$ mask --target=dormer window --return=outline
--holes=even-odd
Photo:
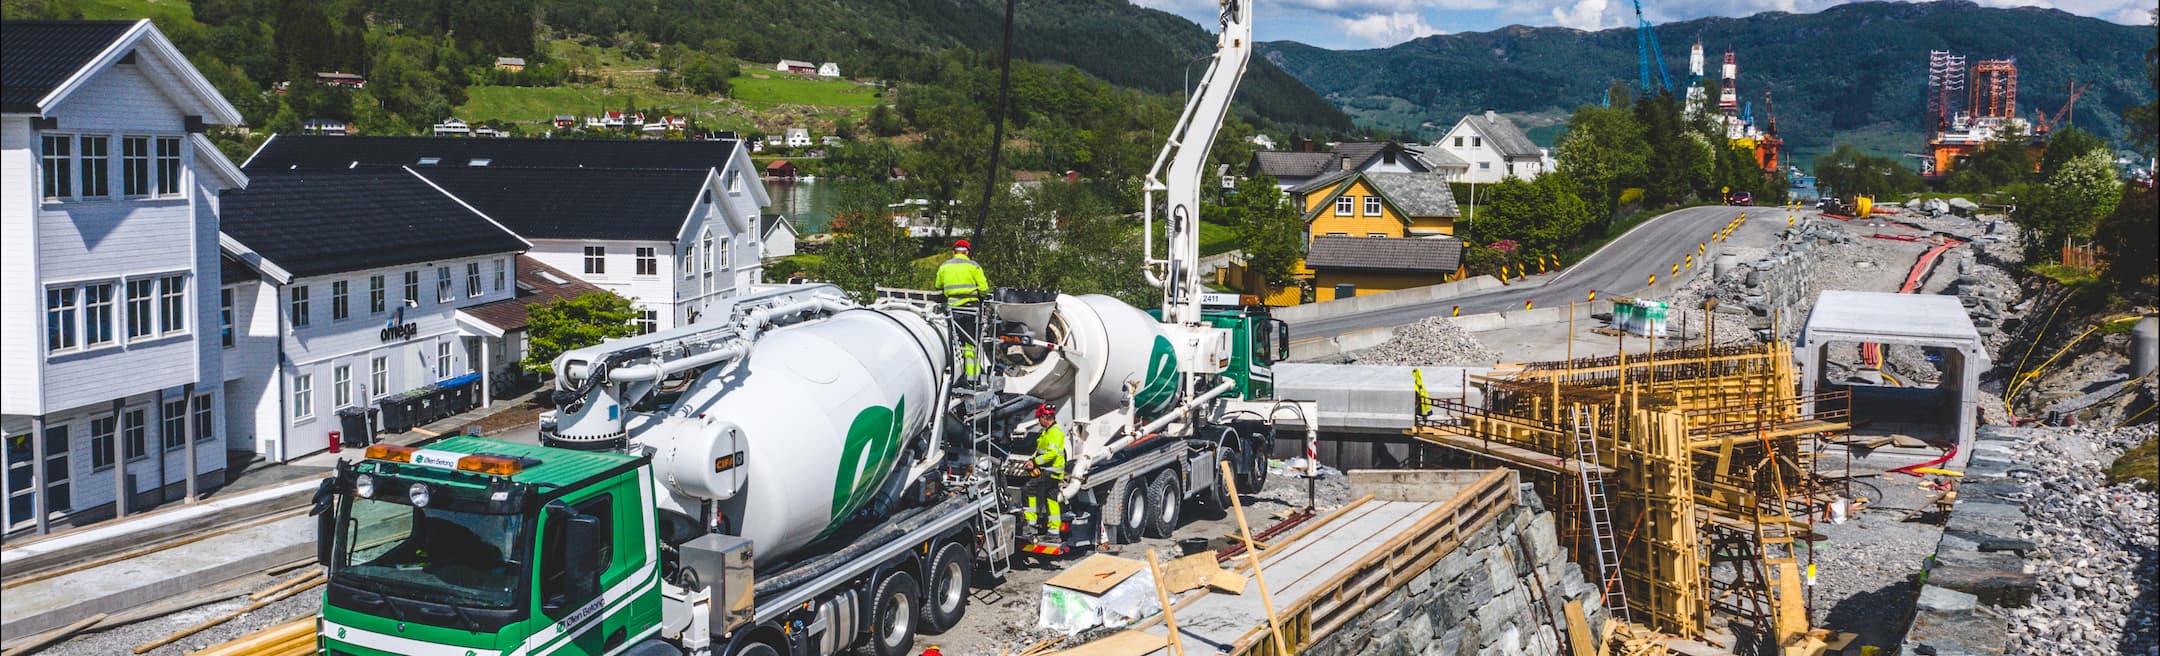
[[[422,166],[437,166],[442,159],[438,157],[422,157],[417,160],[417,165]]]
[[[491,159],[483,158],[477,158],[469,161],[467,166],[476,167],[485,167],[490,165],[492,161]]]

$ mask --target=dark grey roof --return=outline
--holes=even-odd
[[[675,241],[704,188],[711,169],[644,170],[557,168],[500,168],[492,167],[466,167],[412,168],[430,181],[526,238]]]
[[[1385,141],[1367,141],[1337,143],[1332,150],[1338,154],[1349,164],[1348,168],[1363,170],[1384,162],[1400,163],[1407,167],[1415,169],[1429,169],[1424,163],[1404,154],[1407,149],[1399,143]]]
[[[483,159],[487,168],[516,167],[553,167],[631,169],[724,169],[736,143],[735,139],[698,140],[565,139],[430,137],[356,137],[279,134],[268,140],[244,165],[250,175],[290,170],[346,169],[355,166],[421,166],[422,158],[435,158],[434,168],[469,167]]]
[[[1259,151],[1254,153],[1254,167],[1259,172],[1281,180],[1285,178],[1309,178],[1340,169],[1339,154],[1333,153]]]
[[[528,327],[531,307],[535,305],[545,305],[557,300],[575,298],[584,294],[603,290],[526,255],[516,257],[516,281],[514,298],[459,309],[459,312],[504,330],[514,330]]]
[[[246,189],[228,190],[221,195],[221,230],[295,276],[318,275],[476,255],[526,250],[527,243],[402,168],[254,177]]]
[[[787,226],[792,233],[795,229],[791,219],[783,215],[775,214],[761,214],[760,219],[759,238],[768,237],[777,228],[783,225]]]
[[[1512,157],[1541,156],[1542,152],[1528,137],[1509,120],[1491,112],[1480,114],[1473,114],[1465,117],[1503,156]]]
[[[1313,269],[1343,269],[1369,271],[1452,273],[1460,267],[1463,243],[1455,238],[1384,238],[1337,236],[1319,236],[1312,239],[1305,263]]]
[[[1362,172],[1356,169],[1327,172],[1297,185],[1290,187],[1287,191],[1293,194],[1303,194],[1339,184],[1345,179]]]
[[[34,113],[38,102],[65,82],[135,26],[140,21],[97,21],[7,20],[0,24],[0,73],[0,111]]]
[[[1413,216],[1459,216],[1458,208],[1449,185],[1444,177],[1436,173],[1366,172],[1366,177],[1379,187],[1381,193],[1401,210]]]
[[[247,264],[229,255],[221,253],[220,264],[220,286],[259,280],[260,276],[254,269]]]

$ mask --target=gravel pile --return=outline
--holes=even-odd
[[[1890,344],[1881,346],[1881,367],[1883,371],[1893,376],[1908,386],[1932,386],[1937,384],[1943,374],[1938,366],[1928,360],[1923,347],[1911,345]]]
[[[2011,654],[2160,654],[2160,591],[2153,584],[2160,572],[2160,497],[2127,484],[2108,485],[2101,470],[2125,449],[2155,435],[2154,424],[2125,429],[2054,428],[2021,445],[2019,454],[2031,469],[2011,472],[2023,482],[2029,523],[2024,536],[2040,546],[2027,558],[2041,582],[2031,607],[2011,610]]]
[[[1378,346],[1345,354],[1350,361],[1359,364],[1407,366],[1472,365],[1489,365],[1499,360],[1498,354],[1445,317],[1430,317],[1413,324],[1396,328],[1394,336]]]

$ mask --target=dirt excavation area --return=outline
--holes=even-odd
[[[1059,559],[1035,561],[1016,555],[1012,572],[1003,583],[978,580],[964,620],[943,635],[916,637],[917,650],[935,646],[950,656],[1013,654],[1061,637],[1061,633],[1040,627],[1040,594],[1044,583],[1087,556],[1083,553]],[[1352,501],[1346,477],[1339,471],[1322,466],[1319,478],[1307,480],[1299,472],[1300,462],[1273,461],[1265,486],[1257,493],[1241,494],[1249,529],[1257,533],[1277,524],[1288,513],[1313,505],[1321,516]],[[1236,519],[1199,501],[1184,505],[1184,524],[1171,539],[1146,539],[1134,544],[1110,546],[1093,551],[1145,561],[1148,550],[1154,550],[1165,563],[1183,553],[1176,541],[1191,538],[1206,538],[1214,550],[1230,545],[1238,531]],[[1085,633],[1057,643],[1059,648],[1071,647],[1092,635]]]

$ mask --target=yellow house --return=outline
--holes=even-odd
[[[1462,276],[1462,243],[1453,237],[1458,211],[1445,177],[1432,173],[1346,171],[1317,178],[1289,190],[1308,227],[1307,257],[1296,266],[1294,275],[1309,282],[1315,301],[1323,302],[1354,295],[1438,284]],[[1279,291],[1269,294],[1269,303],[1294,304],[1294,299]]]

